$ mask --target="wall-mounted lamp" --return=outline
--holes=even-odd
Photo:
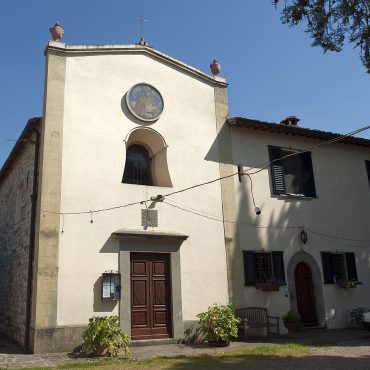
[[[300,239],[303,244],[306,244],[308,239],[308,237],[307,232],[303,229],[302,231],[301,229],[300,235]]]

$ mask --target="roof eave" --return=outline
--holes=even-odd
[[[202,71],[169,56],[149,46],[145,46],[136,44],[126,45],[67,45],[61,42],[54,41],[50,41],[45,50],[45,56],[49,53],[55,53],[68,56],[77,55],[115,54],[131,54],[129,53],[145,54],[149,55],[165,63],[188,73],[213,86],[226,88],[228,85],[224,78],[217,76],[213,77],[207,74]]]
[[[7,174],[10,170],[13,164],[17,158],[19,154],[27,143],[33,143],[33,141],[26,140],[31,132],[37,128],[41,123],[41,117],[36,117],[28,120],[26,125],[21,134],[17,140],[13,148],[4,163],[0,170],[0,183],[2,183]]]
[[[287,126],[280,124],[256,120],[240,117],[234,117],[226,120],[226,124],[233,127],[242,127],[258,131],[268,132],[274,134],[281,134],[291,136],[297,136],[303,138],[325,141],[339,138],[344,136],[346,136],[336,142],[338,143],[369,148],[370,148],[370,140],[363,138],[358,138],[351,136],[347,136],[336,133],[299,127]]]

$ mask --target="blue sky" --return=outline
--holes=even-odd
[[[156,49],[208,73],[210,60],[217,58],[222,66],[221,74],[229,83],[228,91],[230,116],[239,116],[275,122],[293,114],[301,118],[300,126],[343,133],[370,124],[370,78],[361,64],[357,50],[348,45],[343,52],[323,54],[322,49],[310,47],[311,41],[302,26],[293,29],[281,24],[279,14],[269,0],[237,0],[225,2],[220,0],[189,0],[185,1],[153,0],[128,1],[124,0],[65,0],[60,2],[41,0],[0,0],[0,43],[1,47],[0,94],[1,123],[0,130],[0,167],[15,143],[1,141],[5,139],[16,139],[29,118],[42,115],[44,72],[44,49],[50,37],[48,29],[58,20],[65,30],[64,42],[68,44],[131,44],[139,41],[140,28],[136,17],[143,16],[150,21],[145,23],[145,39]],[[370,140],[370,130],[359,135]]]

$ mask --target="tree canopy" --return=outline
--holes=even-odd
[[[284,3],[282,11],[281,9],[282,22],[291,26],[295,26],[302,22],[307,22],[307,31],[313,39],[312,46],[319,46],[325,51],[333,51],[337,52],[341,51],[346,40],[351,43],[360,50],[360,58],[368,73],[370,73],[370,0],[272,0],[273,4]]]

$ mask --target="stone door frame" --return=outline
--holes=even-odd
[[[311,270],[313,286],[315,298],[316,313],[317,317],[318,326],[322,327],[326,326],[325,314],[325,310],[322,286],[321,272],[317,262],[310,254],[302,250],[292,256],[288,263],[287,270],[287,278],[289,293],[290,305],[290,309],[294,314],[299,315],[297,303],[296,290],[294,272],[297,265],[301,262],[303,262],[307,264]]]
[[[145,233],[139,232],[135,235],[130,232],[129,236],[125,233],[116,234],[119,238],[119,268],[121,275],[121,299],[119,305],[119,315],[121,328],[131,337],[131,289],[130,285],[131,275],[130,265],[132,252],[157,253],[168,253],[170,256],[170,289],[172,308],[171,306],[172,320],[172,330],[173,338],[178,339],[182,338],[184,334],[183,326],[182,311],[181,276],[180,247],[183,241],[186,240],[187,236],[177,236],[146,232]]]

